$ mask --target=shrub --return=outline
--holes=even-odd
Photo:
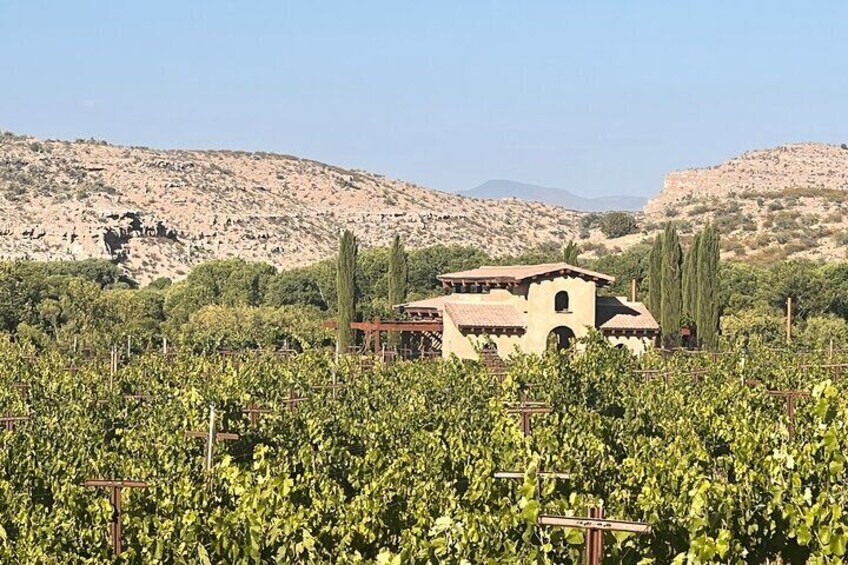
[[[738,311],[733,314],[723,316],[721,320],[721,327],[722,335],[732,343],[746,336],[757,336],[765,343],[777,343],[783,339],[783,317],[778,313],[770,309],[760,308],[756,309]]]
[[[832,315],[822,315],[809,318],[803,330],[800,334],[800,341],[810,348],[819,349],[824,349],[828,348],[832,339],[837,348],[848,341],[848,322],[842,318]]]
[[[621,212],[609,212],[603,216],[600,225],[601,230],[608,238],[616,238],[631,234],[637,231],[637,226],[636,221],[632,214]]]

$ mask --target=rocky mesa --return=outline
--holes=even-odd
[[[717,222],[722,232],[722,247],[725,255],[763,262],[794,256],[833,259],[846,259],[845,246],[848,240],[848,145],[833,145],[817,143],[800,143],[747,152],[716,166],[671,172],[666,176],[662,190],[645,206],[645,222],[656,224],[673,218],[684,226],[698,226],[708,219]]]

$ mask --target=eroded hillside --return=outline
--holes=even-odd
[[[560,208],[517,200],[487,201],[460,197],[362,171],[349,170],[286,155],[224,151],[183,151],[114,146],[94,141],[44,141],[4,133],[0,139],[0,254],[3,258],[62,259],[101,257],[118,259],[131,276],[142,282],[157,276],[181,277],[193,265],[209,259],[235,257],[267,261],[281,267],[307,264],[333,254],[339,232],[347,227],[356,233],[363,245],[385,245],[398,233],[412,247],[441,243],[474,245],[496,254],[519,252],[549,241],[562,241],[578,235],[580,214]]]

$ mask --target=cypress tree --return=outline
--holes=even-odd
[[[566,245],[563,252],[563,261],[568,264],[575,266],[578,266],[578,248],[576,243],[570,240]]]
[[[345,230],[341,238],[338,258],[337,271],[338,335],[338,347],[340,352],[346,353],[353,342],[354,333],[349,324],[354,321],[356,305],[356,294],[355,281],[357,250],[357,244],[355,236],[349,230]]]
[[[681,279],[681,272],[682,252],[677,231],[672,223],[666,225],[663,235],[662,250],[661,282],[661,324],[666,344],[675,347],[679,342],[679,338],[681,323],[682,292]]]
[[[699,273],[698,314],[699,334],[702,346],[711,349],[717,348],[718,342],[719,320],[719,267],[720,245],[718,229],[714,224],[708,224],[702,233],[699,254]]]
[[[408,272],[407,256],[403,245],[398,236],[395,236],[391,247],[389,256],[388,279],[388,294],[389,308],[404,302],[407,294]],[[389,337],[389,341],[392,346],[397,346],[399,342],[399,337],[397,332],[392,332]]]
[[[649,256],[648,275],[648,292],[647,305],[648,309],[658,321],[660,318],[662,288],[661,269],[663,258],[662,238],[661,235],[657,235],[654,240]]]
[[[701,238],[701,233],[697,233],[692,244],[687,251],[685,255],[683,265],[684,269],[683,276],[683,316],[684,320],[697,326],[698,317],[697,312],[698,305],[699,265],[699,250]]]

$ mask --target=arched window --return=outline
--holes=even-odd
[[[561,291],[556,294],[555,299],[555,310],[558,312],[565,312],[569,311],[569,294],[565,291]]]

